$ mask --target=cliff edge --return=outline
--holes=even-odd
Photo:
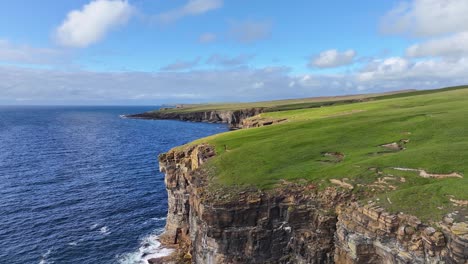
[[[163,244],[178,247],[171,259],[172,263],[407,263],[468,263],[468,186],[466,157],[468,157],[468,123],[464,120],[468,113],[468,87],[437,91],[394,95],[386,99],[321,107],[262,113],[258,116],[243,119],[242,126],[252,128],[214,135],[171,150],[159,157],[160,170],[165,173],[169,207],[165,232],[161,237]],[[155,259],[150,263],[161,263]]]
[[[125,116],[129,118],[152,119],[165,119],[185,121],[198,122],[220,123],[224,123],[228,124],[230,130],[233,130],[242,128],[242,121],[247,118],[255,116],[263,112],[264,108],[247,108],[249,109],[231,110],[210,110],[189,112],[175,111],[157,111],[131,115]]]
[[[271,190],[260,190],[253,187],[246,188],[210,186],[209,178],[210,173],[201,168],[206,161],[215,156],[214,148],[205,144],[174,150],[160,156],[160,170],[166,174],[165,180],[169,197],[169,206],[166,229],[160,239],[167,245],[179,245],[177,255],[173,258],[174,263],[366,263],[465,263],[468,259],[468,226],[464,223],[454,223],[449,218],[434,227],[424,224],[416,217],[405,214],[391,214],[373,203],[360,204],[349,190],[331,187],[320,190],[316,185],[305,182],[293,183],[283,182]]]

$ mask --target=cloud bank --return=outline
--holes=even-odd
[[[0,103],[29,104],[33,103],[62,104],[110,104],[118,102],[122,104],[199,102],[228,101],[248,101],[278,99],[388,91],[411,88],[424,89],[468,83],[468,59],[464,58],[455,60],[434,59],[416,62],[400,57],[395,57],[382,60],[375,60],[353,73],[339,74],[291,74],[290,69],[286,67],[275,67],[253,68],[246,67],[209,70],[172,71],[164,72],[102,72],[42,70],[0,66]]]

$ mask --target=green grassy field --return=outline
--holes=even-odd
[[[242,103],[223,103],[201,104],[189,104],[185,105],[181,108],[168,108],[161,110],[156,110],[152,112],[180,113],[210,111],[217,110],[221,111],[228,110],[236,110],[252,108],[265,108],[269,112],[289,110],[309,108],[356,102],[364,100],[373,100],[404,93],[413,93],[413,90],[409,90],[405,91],[398,91],[386,93],[364,94],[354,95],[308,98],[294,99],[269,101]]]
[[[466,206],[455,206],[452,200],[468,200],[468,180],[465,175],[468,170],[468,87],[457,87],[444,90],[414,92],[405,94],[389,95],[383,98],[366,102],[294,110],[263,113],[262,117],[274,119],[287,118],[287,122],[271,126],[234,131],[220,134],[199,140],[194,143],[206,142],[215,145],[218,154],[208,164],[215,172],[215,180],[222,185],[254,185],[260,188],[271,188],[281,179],[290,180],[305,179],[323,188],[332,184],[329,180],[336,179],[354,186],[353,192],[364,200],[372,198],[390,211],[412,213],[424,220],[439,220],[444,213],[460,210],[466,213]],[[462,178],[422,178],[419,171],[404,171],[393,168],[403,168],[423,170],[428,174],[441,174],[458,173]],[[380,145],[395,142],[401,145],[402,150],[385,148]]]

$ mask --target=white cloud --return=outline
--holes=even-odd
[[[357,52],[353,50],[348,50],[341,52],[335,49],[330,49],[332,50],[327,50],[322,52],[312,60],[308,65],[312,67],[323,68],[329,68],[352,64]]]
[[[405,73],[409,69],[410,63],[408,60],[400,57],[394,57],[381,60],[377,60],[372,62],[357,76],[360,81],[366,81],[378,79],[384,79],[388,77],[393,78],[394,75]]]
[[[256,21],[248,20],[246,21],[232,21],[230,24],[230,32],[231,37],[238,41],[242,43],[250,43],[265,39],[271,36],[271,32],[272,26],[271,22],[265,21]]]
[[[74,10],[68,13],[67,17],[63,23],[56,29],[56,41],[63,46],[79,48],[86,47],[101,40],[109,31],[119,26],[126,24],[134,12],[134,8],[125,0],[95,0],[87,4],[80,10]]]
[[[418,44],[413,45],[408,48],[406,52],[408,56],[413,57],[438,56],[458,56],[468,54],[468,30],[467,32],[463,32],[447,37],[432,40]]]
[[[407,59],[399,57],[395,57],[379,61],[375,61],[367,66],[361,73],[357,74],[356,78],[358,82],[364,85],[369,84],[378,85],[382,87],[390,85],[400,85],[402,88],[410,86],[414,88],[425,88],[430,84],[437,86],[441,86],[457,84],[466,84],[468,81],[468,76],[465,75],[468,70],[468,58],[464,57],[457,59],[431,59],[416,61],[411,61]]]
[[[408,2],[403,2],[386,14],[382,21],[382,28],[384,32],[394,34],[409,34],[415,36],[421,36],[425,37],[430,36],[443,35],[449,33],[455,33],[468,30],[468,1],[464,0],[412,0]]]
[[[31,64],[53,64],[62,62],[66,60],[67,54],[60,50],[48,48],[38,48],[27,45],[20,45],[9,41],[4,39],[0,39],[0,62],[16,63]]]
[[[199,36],[199,42],[202,43],[210,43],[215,41],[217,37],[215,34],[207,32],[208,33],[203,33],[203,34]]]
[[[160,22],[167,23],[173,22],[182,18],[186,16],[193,15],[197,15],[201,14],[217,9],[221,8],[223,4],[223,0],[190,0],[183,6],[164,13],[158,14],[157,18]]]

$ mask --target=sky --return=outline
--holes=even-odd
[[[468,83],[468,0],[394,0],[380,1],[358,0],[304,0],[282,1],[260,0],[67,0],[0,0],[0,105],[135,105],[216,102],[237,102],[381,92],[408,89],[431,89]]]

